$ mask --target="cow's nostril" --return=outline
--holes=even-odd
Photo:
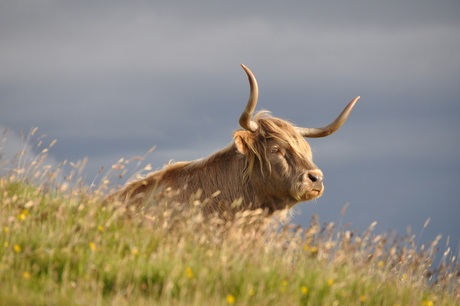
[[[309,173],[308,175],[309,179],[313,182],[322,181],[323,177],[321,175],[317,174]]]

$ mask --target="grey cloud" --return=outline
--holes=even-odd
[[[282,15],[283,11],[295,12],[288,6],[262,8],[260,12],[242,10],[232,13],[212,5],[208,8],[203,6],[181,7],[158,8],[154,6],[121,5],[117,4],[73,11],[74,7],[56,9],[52,6],[39,9],[37,14],[23,13],[30,23],[29,27],[24,26],[24,19],[9,19],[12,24],[6,24],[2,35],[6,41],[2,47],[4,72],[2,78],[7,79],[17,77],[41,80],[58,75],[69,78],[88,79],[116,74],[149,73],[174,73],[229,70],[229,63],[245,60],[257,67],[263,67],[268,71],[308,71],[310,75],[322,74],[326,65],[329,72],[348,75],[375,69],[387,73],[398,69],[402,63],[407,67],[404,71],[413,77],[422,72],[452,67],[450,58],[459,61],[454,49],[459,43],[451,38],[458,38],[457,24],[442,22],[435,25],[428,22],[415,26],[409,22],[396,26],[392,23],[374,24],[368,20],[362,21],[359,17],[371,15],[375,17],[378,7],[370,14],[362,14],[349,7],[332,10],[327,18],[315,16],[315,7],[310,9],[310,5],[296,5],[314,18]],[[385,61],[384,57],[392,57],[403,61]],[[428,8],[421,16],[432,15]],[[413,21],[415,12],[407,12]],[[356,18],[342,19],[350,14]],[[320,12],[331,9],[320,7]],[[416,55],[423,48],[422,56]],[[218,17],[210,18],[201,18],[215,15]],[[340,11],[342,18],[335,15]],[[388,11],[395,11],[384,5]]]

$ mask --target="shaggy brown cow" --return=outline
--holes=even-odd
[[[202,208],[205,215],[215,212],[232,217],[236,211],[262,208],[269,214],[281,209],[290,208],[299,202],[311,200],[323,194],[323,174],[313,162],[311,148],[303,137],[325,137],[336,131],[346,120],[359,97],[352,100],[334,122],[324,128],[304,128],[296,127],[284,120],[272,117],[265,111],[259,112],[252,118],[258,99],[258,86],[255,78],[248,68],[242,65],[248,76],[251,90],[249,100],[238,122],[244,130],[236,130],[233,135],[234,140],[225,148],[206,158],[194,161],[173,163],[158,171],[152,172],[144,178],[131,182],[114,195],[119,200],[140,205],[159,200],[167,194],[174,201],[181,203],[189,202],[191,197],[196,197],[197,191],[200,200],[205,200]]]

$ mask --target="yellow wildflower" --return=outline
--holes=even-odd
[[[3,231],[6,232],[4,233],[9,232],[9,227],[8,226],[4,226],[3,229]]]
[[[5,249],[6,248],[10,245],[9,244],[6,240],[3,245],[4,245]]]
[[[194,278],[194,274],[193,270],[189,267],[187,267],[185,271],[187,276],[187,278],[191,279]]]
[[[226,298],[227,303],[230,304],[234,304],[235,302],[235,298],[232,294],[228,294]]]
[[[328,279],[327,282],[328,286],[332,286],[334,284],[334,280],[332,279]]]
[[[23,273],[23,278],[26,279],[30,279],[31,276],[30,273],[26,272]]]
[[[367,297],[363,295],[361,296],[360,297],[360,301],[362,302],[366,302],[367,298]]]
[[[100,225],[98,226],[98,230],[102,232],[102,230],[103,232],[105,228],[103,227],[105,226]]]
[[[96,251],[97,248],[95,243],[94,242],[90,242],[88,245],[89,247],[92,251]]]
[[[16,253],[20,253],[22,249],[21,246],[16,244],[13,248]]]
[[[429,300],[423,300],[422,302],[422,306],[432,306],[434,305],[433,301]]]
[[[248,295],[250,296],[254,296],[255,295],[255,291],[253,289],[249,289],[251,290],[248,290]]]
[[[139,255],[139,251],[137,247],[133,247],[132,252],[132,254],[136,256]]]
[[[302,294],[306,295],[306,293],[307,295],[309,291],[308,287],[304,286],[302,286],[301,289]]]

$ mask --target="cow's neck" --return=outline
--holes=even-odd
[[[230,145],[206,158],[187,163],[175,171],[179,171],[185,174],[187,182],[178,182],[182,186],[186,183],[190,193],[200,189],[206,193],[202,193],[202,198],[209,197],[219,190],[221,194],[218,198],[227,201],[237,195],[242,196],[247,193],[247,187],[243,180],[244,165],[245,161],[232,142]]]

